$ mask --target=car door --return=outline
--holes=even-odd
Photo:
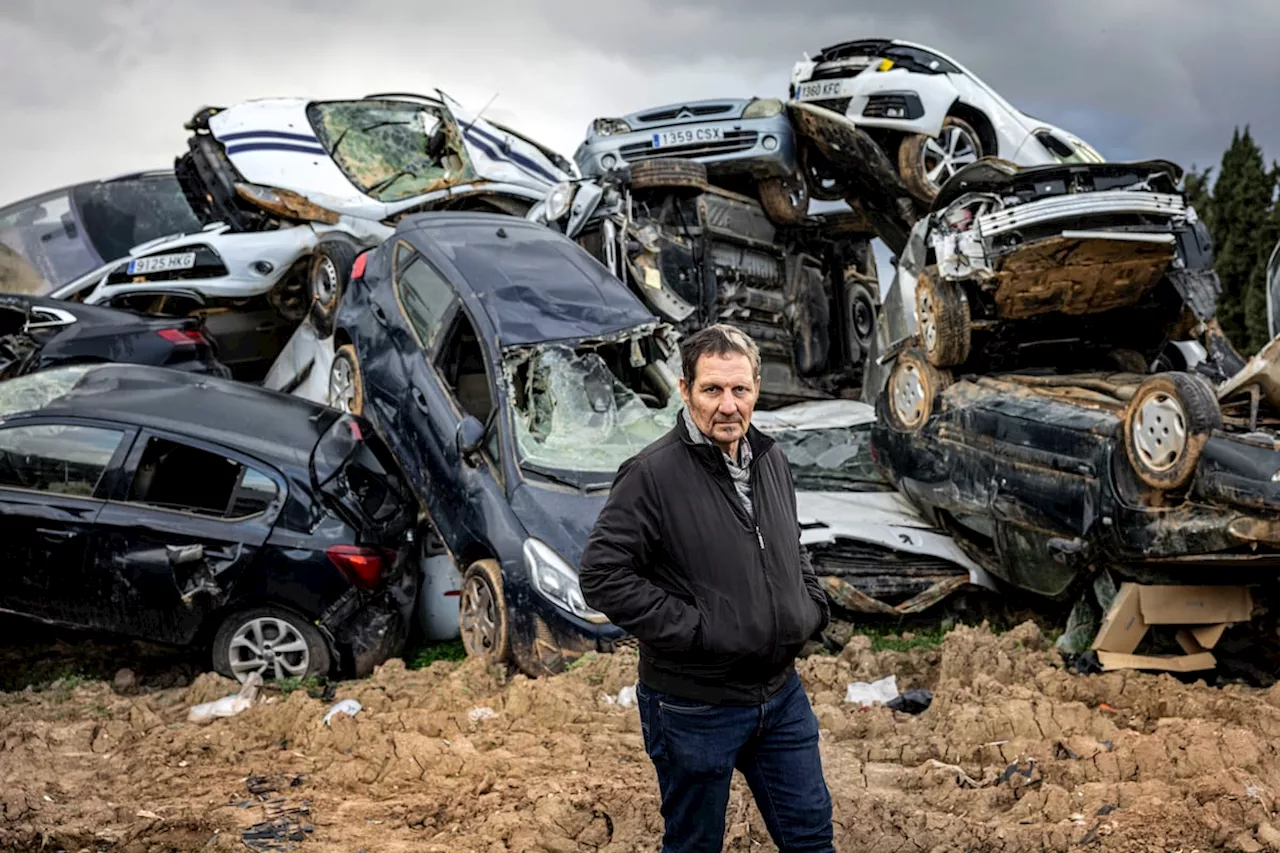
[[[287,495],[286,480],[275,470],[245,455],[217,445],[158,430],[142,430],[126,460],[120,482],[98,516],[91,551],[92,560],[110,580],[112,619],[129,633],[162,642],[190,643],[209,613],[234,600],[238,583],[252,569]]]
[[[131,428],[103,423],[43,420],[0,426],[0,562],[5,576],[0,584],[0,609],[85,627],[101,626],[102,581],[88,557],[94,524],[135,433]]]

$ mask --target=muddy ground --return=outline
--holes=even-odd
[[[302,691],[272,693],[241,715],[201,725],[186,722],[188,706],[234,692],[233,684],[176,660],[139,664],[137,673],[98,681],[94,676],[119,667],[110,655],[50,646],[41,662],[52,682],[0,693],[0,849],[7,851],[235,851],[249,848],[347,852],[657,851],[661,832],[653,771],[642,749],[638,713],[603,698],[634,682],[636,659],[628,653],[587,660],[562,677],[535,681],[487,670],[477,662],[438,662],[415,672],[392,660],[368,680],[337,684],[334,697],[358,699],[364,711],[321,724],[330,702]],[[1181,682],[1170,675],[1123,673],[1084,676],[1068,672],[1035,625],[1028,623],[1000,635],[982,628],[958,627],[938,647],[874,652],[867,637],[855,637],[839,656],[806,658],[799,667],[822,724],[824,761],[835,804],[838,851],[1107,851],[1280,850],[1280,820],[1274,812],[1280,791],[1280,690]],[[933,706],[919,716],[843,703],[846,684],[896,674],[899,688],[926,687],[936,692]],[[774,850],[743,783],[736,779],[729,811],[729,850]],[[81,674],[56,677],[69,650],[80,654]]]

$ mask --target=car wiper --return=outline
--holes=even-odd
[[[404,169],[372,187],[367,191],[369,195],[373,195],[389,187],[402,177],[407,176],[416,176],[416,172]]]

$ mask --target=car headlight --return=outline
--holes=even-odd
[[[534,538],[529,538],[524,543],[523,554],[534,588],[542,595],[554,604],[584,620],[595,623],[604,623],[608,621],[607,617],[587,605],[581,591],[576,571],[548,545]]]
[[[783,103],[776,99],[757,99],[749,103],[743,112],[742,117],[745,120],[768,118],[778,115],[783,111]]]
[[[552,222],[557,221],[567,214],[570,210],[575,188],[572,184],[565,182],[554,185],[545,198],[545,214],[547,221]]]
[[[272,213],[289,218],[333,224],[339,223],[340,214],[314,203],[297,193],[287,190],[244,183],[235,183],[235,189],[241,197]]]
[[[600,136],[606,136],[629,133],[633,130],[624,120],[613,118],[597,118],[592,125],[593,134]]]

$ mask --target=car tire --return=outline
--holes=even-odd
[[[849,288],[850,323],[850,336],[865,359],[875,338],[878,300],[874,297],[870,288],[864,282],[857,282]]]
[[[820,201],[843,201],[853,192],[848,185],[837,176],[837,168],[819,151],[811,144],[802,144],[800,151],[801,166],[809,196]]]
[[[494,663],[507,663],[511,657],[509,621],[500,566],[495,560],[485,559],[471,564],[463,575],[459,612],[459,624],[462,641],[468,656],[483,657]]]
[[[330,650],[319,630],[304,617],[281,607],[265,606],[235,612],[222,621],[213,639],[212,660],[214,670],[225,676],[243,682],[253,671],[259,671],[264,681],[286,678],[303,678],[329,675],[332,663]],[[268,646],[271,654],[265,654],[263,646]],[[276,648],[289,648],[284,652],[277,652]]]
[[[658,158],[635,163],[630,166],[630,184],[633,190],[645,190],[669,188],[691,190],[701,193],[709,188],[706,166],[698,161],[674,158]]]
[[[954,116],[944,118],[940,135],[936,138],[926,134],[913,134],[903,138],[898,151],[898,169],[904,184],[912,195],[927,203],[932,203],[940,191],[941,187],[956,169],[949,159],[961,151],[951,152],[945,150],[953,138],[964,140],[963,144],[973,152],[975,160],[984,157],[980,136],[970,124]],[[930,158],[938,153],[937,149],[943,149],[944,174],[939,176],[943,180],[936,181],[929,178]]]
[[[363,415],[363,379],[354,345],[346,344],[336,350],[330,370],[327,395],[328,405],[357,416]]]
[[[899,355],[889,376],[886,389],[887,399],[887,410],[892,427],[904,432],[915,432],[922,428],[935,411],[938,395],[951,384],[952,378],[949,372],[935,368],[922,353],[916,350],[908,350]]]
[[[806,182],[801,178],[794,176],[769,178],[758,183],[758,189],[761,205],[768,218],[776,225],[784,227],[803,224],[807,216],[809,205],[809,197]]]
[[[308,270],[307,288],[311,306],[311,317],[320,339],[325,339],[332,335],[336,316],[358,252],[354,245],[344,240],[326,239],[320,241],[312,255]]]
[[[1211,432],[1223,428],[1222,416],[1215,392],[1209,382],[1198,375],[1179,371],[1171,371],[1150,376],[1140,384],[1124,410],[1123,425],[1126,456],[1139,479],[1148,486],[1161,491],[1182,489],[1194,477],[1203,448]]]
[[[930,363],[937,367],[950,367],[962,364],[968,359],[971,343],[971,324],[967,299],[961,286],[953,282],[939,278],[935,270],[926,270],[916,281],[916,305],[920,331],[920,344]]]

